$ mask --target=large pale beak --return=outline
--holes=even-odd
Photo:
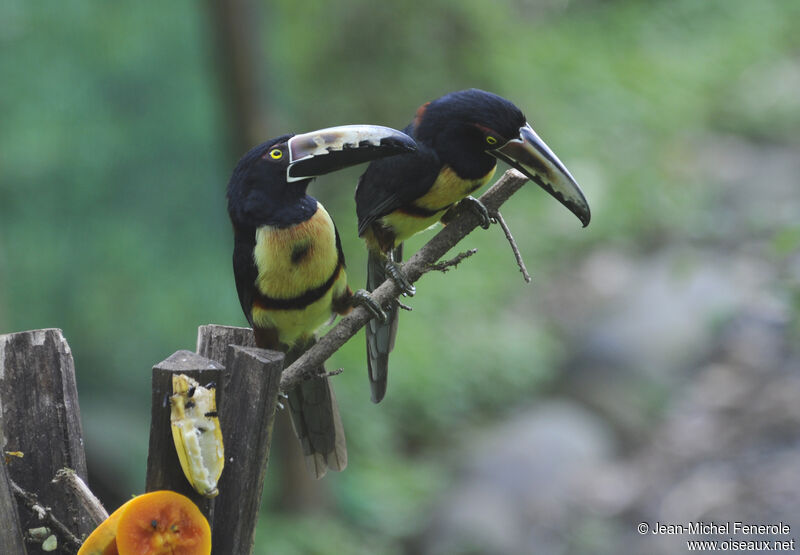
[[[346,125],[323,129],[293,136],[288,140],[289,162],[287,170],[287,181],[291,182],[314,177],[387,156],[416,151],[416,144],[413,139],[401,132],[391,128],[373,125]]]
[[[585,228],[589,223],[591,218],[590,209],[582,191],[573,177],[562,163],[544,142],[535,132],[528,123],[520,129],[520,137],[509,141],[501,147],[487,151],[522,172],[560,202],[578,217]]]

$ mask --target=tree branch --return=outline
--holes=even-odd
[[[511,247],[518,266],[523,276],[524,281],[527,283],[531,283],[531,277],[528,272],[520,251],[510,230],[502,215],[498,210],[493,215],[493,216],[501,227]]]
[[[436,263],[431,265],[431,270],[439,271],[443,273],[447,272],[451,268],[457,267],[460,262],[467,258],[468,258],[477,253],[477,249],[473,248],[461,253],[460,253],[453,258],[449,260],[441,262]]]
[[[364,307],[356,307],[350,314],[340,320],[338,324],[292,364],[283,371],[280,386],[281,390],[287,391],[302,380],[313,376],[326,360],[365,325],[371,316]],[[450,222],[408,260],[402,267],[402,271],[411,283],[415,282],[424,274],[432,270],[432,266],[453,247],[479,225],[479,219],[473,212],[458,205]],[[503,176],[488,190],[479,199],[491,213],[497,212],[500,206],[524,185],[528,178],[516,170],[512,169],[505,172]],[[402,292],[392,279],[388,279],[371,293],[374,300],[385,307]]]
[[[52,512],[50,508],[42,505],[35,494],[27,491],[16,484],[13,480],[9,479],[11,487],[14,493],[28,508],[33,513],[37,515],[39,519],[45,521],[54,528],[64,541],[76,548],[81,546],[81,540],[73,534],[71,530],[58,519]]]
[[[97,526],[109,517],[108,513],[87,485],[74,470],[67,468],[63,468],[58,470],[52,482],[66,488],[70,493],[76,497],[88,515],[94,525]]]

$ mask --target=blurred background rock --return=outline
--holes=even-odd
[[[92,485],[111,508],[144,486],[151,365],[194,343],[200,323],[244,325],[233,284],[224,188],[241,151],[258,139],[337,124],[369,122],[403,128],[419,105],[448,91],[474,86],[512,98],[580,182],[593,209],[593,223],[584,231],[570,214],[535,186],[526,187],[504,211],[534,278],[525,285],[499,229],[473,233],[463,245],[480,251],[452,273],[426,276],[402,321],[385,402],[370,404],[360,334],[328,363],[346,371],[334,380],[351,449],[349,468],[318,483],[299,482],[291,452],[272,450],[257,553],[672,553],[685,551],[685,537],[639,536],[638,522],[784,522],[800,532],[800,321],[800,33],[800,4],[789,0],[665,0],[429,1],[305,3],[296,2],[40,3],[6,0],[0,9],[0,332],[60,326],[71,344],[76,363]],[[356,235],[353,193],[360,167],[318,180],[312,191],[328,208],[339,226],[353,284],[363,285],[364,251]],[[242,54],[254,70],[249,81],[232,82],[231,64]],[[286,500],[286,480],[297,488],[298,500]],[[412,239],[410,253],[431,236]]]

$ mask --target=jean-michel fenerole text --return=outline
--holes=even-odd
[[[680,535],[684,534],[691,535],[788,535],[791,531],[790,525],[782,522],[765,524],[746,523],[737,521],[729,522],[711,522],[697,521],[686,524],[656,522],[650,528],[650,533],[656,535]]]

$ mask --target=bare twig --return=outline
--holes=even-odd
[[[364,326],[371,316],[364,307],[357,307],[307,351],[283,371],[280,386],[281,390],[285,391],[296,385],[307,375],[312,375],[331,355]],[[408,280],[412,283],[416,282],[423,274],[431,270],[431,265],[435,263],[455,245],[479,225],[479,219],[474,212],[459,206],[455,210],[453,219],[403,265],[402,270]],[[525,184],[527,177],[515,169],[509,170],[488,190],[479,199],[490,212],[496,212],[500,206]],[[400,295],[401,291],[392,279],[388,279],[371,293],[374,300],[385,307]]]
[[[437,263],[431,265],[430,269],[443,272],[447,272],[451,268],[457,267],[458,264],[465,259],[477,253],[477,249],[474,248],[467,251],[460,253],[453,258],[449,260]]]
[[[338,369],[325,372],[325,373],[321,375],[324,377],[330,377],[338,375],[342,373],[344,369],[342,368],[338,368]]]
[[[502,215],[498,210],[493,213],[492,216],[498,223],[502,229],[511,247],[520,270],[526,283],[531,283],[531,277],[527,270],[521,254],[514,238]]]
[[[36,495],[23,489],[12,480],[8,479],[15,495],[33,512],[42,520],[44,520],[55,529],[61,538],[67,543],[71,544],[75,547],[80,547],[82,543],[80,539],[73,534],[70,529],[55,517],[49,507],[46,507],[40,504]]]
[[[108,518],[108,513],[97,498],[92,492],[87,485],[74,470],[67,468],[61,468],[56,474],[53,483],[66,487],[78,500],[96,527],[98,525]]]

